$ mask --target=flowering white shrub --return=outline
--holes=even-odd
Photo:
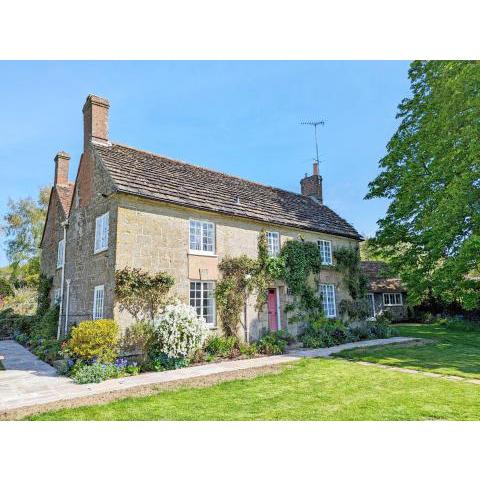
[[[175,358],[187,357],[203,346],[209,332],[207,325],[203,319],[198,317],[194,308],[188,305],[178,303],[178,304],[166,306],[164,312],[155,318],[154,323],[156,327],[158,339],[160,343],[162,352],[170,357]]]

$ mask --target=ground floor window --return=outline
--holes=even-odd
[[[383,302],[385,306],[400,306],[403,304],[402,299],[402,294],[400,293],[384,293],[383,296]]]
[[[101,285],[95,287],[94,292],[93,316],[93,319],[102,319],[104,316],[104,287],[105,286]]]
[[[195,308],[199,317],[202,317],[209,326],[214,326],[216,322],[214,289],[214,281],[190,281],[190,305]]]
[[[59,305],[61,300],[61,290],[62,289],[58,288],[54,290],[54,305]]]
[[[319,284],[319,292],[321,296],[322,301],[322,305],[324,312],[327,317],[331,318],[336,316],[335,290],[335,286],[332,284]]]
[[[367,293],[367,298],[370,316],[372,316],[372,317],[376,315],[375,302],[374,294],[373,293],[369,293],[368,295]]]

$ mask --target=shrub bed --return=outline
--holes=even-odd
[[[390,318],[388,314],[379,314],[374,320],[348,325],[341,321],[328,319],[323,315],[319,315],[313,318],[309,318],[303,331],[299,338],[303,346],[309,348],[324,348],[346,343],[370,339],[387,338],[397,335],[397,331],[391,326]]]

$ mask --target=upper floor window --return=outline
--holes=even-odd
[[[383,302],[385,306],[400,306],[403,304],[402,299],[402,294],[400,293],[384,293],[383,296]]]
[[[191,252],[200,252],[208,254],[214,254],[215,250],[215,227],[214,223],[206,221],[190,220],[189,227],[189,248]]]
[[[57,268],[61,268],[63,265],[64,256],[65,250],[65,240],[63,239],[58,242],[57,257]]]
[[[319,292],[321,296],[323,310],[326,316],[330,318],[336,317],[336,313],[335,290],[335,286],[332,284],[319,284]]]
[[[93,315],[93,319],[102,319],[104,315],[104,285],[94,287],[94,292]]]
[[[332,250],[331,241],[325,240],[318,240],[318,245],[322,264],[325,265],[332,265]]]
[[[210,281],[190,281],[190,305],[195,308],[198,316],[204,319],[208,326],[215,327],[215,305],[214,286],[214,282]]]
[[[95,233],[95,237],[94,254],[105,250],[108,248],[109,224],[109,212],[106,213],[96,218]]]
[[[269,256],[275,257],[279,255],[280,251],[280,236],[278,232],[267,232],[266,235],[267,236],[268,252]]]

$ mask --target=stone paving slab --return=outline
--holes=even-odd
[[[406,342],[416,339],[408,337],[395,337],[387,339],[369,340],[346,344],[328,348],[304,350],[296,349],[284,355],[261,357],[240,360],[226,361],[188,367],[183,369],[146,373],[136,376],[113,379],[97,384],[77,385],[70,378],[59,376],[54,368],[42,361],[22,346],[12,340],[0,341],[0,354],[6,358],[2,361],[6,370],[0,372],[0,414],[19,408],[84,397],[127,389],[139,386],[158,384],[162,383],[242,370],[282,364],[297,361],[304,358],[327,357],[332,354],[347,349]]]

